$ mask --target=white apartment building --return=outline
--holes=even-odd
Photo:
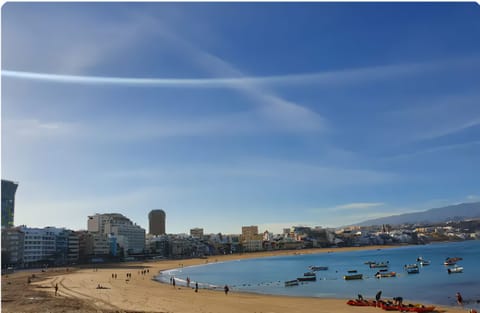
[[[45,228],[33,228],[21,227],[20,229],[24,234],[24,245],[23,258],[25,263],[32,263],[42,261],[48,261],[55,260],[57,253],[61,247],[57,247],[57,237],[66,231],[64,228],[47,227]]]

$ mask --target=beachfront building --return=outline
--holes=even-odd
[[[190,229],[190,236],[197,238],[203,238],[204,234],[204,232],[203,228],[192,228],[194,229]]]
[[[89,262],[97,260],[104,260],[114,256],[109,239],[109,236],[105,234],[96,232],[78,231],[77,230],[76,234],[78,238],[78,245],[79,259],[83,262]]]
[[[62,228],[51,227],[39,228],[30,228],[23,226],[19,228],[24,234],[24,248],[23,253],[25,266],[27,267],[35,265],[61,265],[75,262],[79,258],[74,254],[78,249],[78,241],[75,237],[73,231]]]
[[[25,234],[18,228],[8,228],[2,229],[1,238],[1,250],[2,254],[1,258],[2,262],[2,268],[17,267],[23,264],[24,242]]]
[[[148,253],[156,257],[168,257],[170,254],[169,249],[170,251],[170,240],[168,236],[166,235],[156,236],[148,234],[146,238],[146,248]]]
[[[14,225],[14,218],[15,196],[16,191],[19,184],[11,181],[1,179],[1,228],[11,227],[15,226]]]
[[[166,232],[165,224],[166,220],[166,215],[164,211],[162,210],[153,210],[148,214],[149,222],[149,234],[154,235],[164,235]]]
[[[125,256],[132,254],[136,254],[143,253],[145,248],[145,230],[138,225],[134,224],[131,220],[121,214],[115,213],[110,213],[108,214],[97,214],[88,217],[88,232],[110,236],[115,239],[120,249],[122,255]]]
[[[244,253],[245,252],[253,252],[260,251],[264,250],[263,245],[263,240],[261,239],[250,239],[248,240],[244,240],[242,243]]]

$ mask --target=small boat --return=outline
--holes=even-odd
[[[357,273],[357,270],[348,270],[348,273]]]
[[[447,269],[447,271],[449,274],[454,273],[462,273],[463,271],[463,267],[457,266],[457,265],[451,268]]]
[[[418,274],[419,272],[419,268],[417,267],[415,268],[407,268],[406,270],[408,275],[409,274]]]
[[[353,274],[351,275],[345,275],[344,278],[346,280],[354,280],[363,279],[363,274]]]
[[[444,265],[450,266],[454,265],[459,261],[463,260],[463,258],[459,257],[447,257],[444,262]]]
[[[383,269],[379,269],[379,272],[388,272],[388,269],[384,268]]]
[[[373,261],[367,261],[363,263],[367,265],[373,264],[377,263]]]
[[[347,301],[347,304],[353,306],[376,306],[376,301],[374,300],[362,300],[358,299],[352,300],[354,299]]]
[[[314,272],[308,272],[304,273],[304,276],[316,276],[316,273]]]
[[[328,266],[309,266],[309,269],[313,271],[319,271],[328,270]]]
[[[404,269],[406,270],[411,269],[418,269],[418,265],[416,264],[409,264],[407,265],[408,264],[404,265]]]
[[[303,277],[299,277],[296,279],[300,282],[305,281],[316,281],[316,276],[304,276]]]
[[[392,277],[396,277],[396,272],[377,272],[375,275],[376,278],[381,278]]]
[[[420,257],[417,258],[417,261],[420,265],[425,266],[430,265],[431,262],[427,260],[423,259],[424,258],[420,256]]]
[[[300,285],[299,284],[298,280],[291,280],[289,281],[285,281],[285,287],[296,286]]]
[[[419,304],[421,305],[415,305],[409,304],[411,305],[401,305],[397,306],[398,310],[404,312],[416,312],[421,313],[432,312],[435,310],[435,306],[426,306]]]
[[[388,262],[374,263],[369,265],[370,268],[387,268],[389,266],[389,262],[387,261]]]

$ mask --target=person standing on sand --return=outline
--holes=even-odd
[[[225,294],[227,295],[229,291],[229,289],[228,285],[225,285],[224,288]]]
[[[55,296],[57,296],[58,292],[58,283],[56,283],[55,288]]]
[[[195,285],[195,292],[198,292],[198,282],[196,282]]]
[[[174,279],[173,277],[172,282],[174,289],[176,284],[175,282],[175,278]]]

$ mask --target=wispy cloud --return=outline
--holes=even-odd
[[[404,153],[391,156],[385,158],[385,160],[406,159],[413,157],[415,157],[421,155],[434,153],[444,151],[454,150],[461,149],[470,148],[475,146],[480,145],[480,140],[476,140],[478,141],[473,141],[462,143],[438,146],[426,149],[416,151],[408,153]]]
[[[352,202],[354,203],[350,203],[338,205],[332,207],[328,207],[311,209],[309,211],[313,213],[338,212],[339,211],[350,211],[367,210],[371,210],[369,209],[385,206],[385,203],[381,202]]]
[[[365,209],[369,209],[374,207],[383,206],[384,204],[385,203],[377,202],[359,202],[355,203],[351,203],[340,205],[337,206],[332,209],[335,210],[348,210]]]
[[[471,194],[473,195],[468,195],[466,198],[467,201],[480,201],[480,195]]]
[[[9,138],[13,138],[17,139],[24,138],[52,137],[65,136],[72,136],[80,129],[78,124],[62,122],[63,121],[45,121],[37,119],[15,119],[13,120],[3,119],[2,123],[3,133],[8,134]]]

